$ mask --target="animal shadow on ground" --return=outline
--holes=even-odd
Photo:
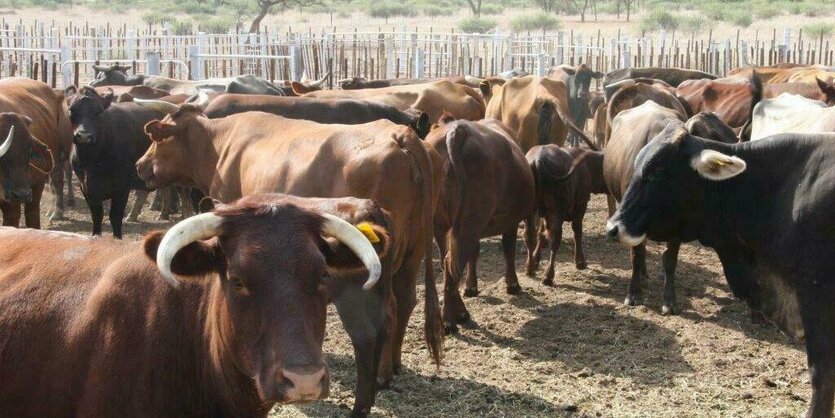
[[[419,401],[413,399],[421,396],[419,403],[434,405],[432,416],[441,418],[450,417],[551,417],[576,416],[545,400],[527,393],[512,392],[490,385],[459,378],[445,378],[429,375],[420,375],[405,367],[396,378],[392,389],[379,391],[375,406],[387,416],[427,418],[408,407]],[[347,390],[353,390],[355,375],[354,360],[351,356],[328,354],[326,359],[331,371],[331,384],[343,386]],[[300,412],[312,417],[344,417],[350,411],[351,403],[346,399],[331,399],[299,407]],[[371,416],[379,416],[373,410]]]

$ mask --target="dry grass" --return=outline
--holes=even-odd
[[[501,279],[503,267],[498,239],[485,240],[479,265],[482,296],[465,300],[477,325],[447,339],[445,363],[439,373],[430,362],[421,338],[422,322],[421,303],[413,316],[404,349],[404,373],[397,377],[393,389],[380,392],[372,416],[401,417],[554,417],[564,416],[663,417],[730,416],[763,417],[799,416],[811,397],[803,349],[775,330],[751,324],[746,306],[731,299],[714,251],[694,245],[683,245],[678,272],[679,302],[683,311],[679,316],[660,316],[660,284],[658,276],[661,246],[651,244],[649,254],[651,278],[645,287],[646,307],[629,308],[622,305],[630,273],[627,250],[607,241],[603,232],[606,217],[605,200],[595,196],[586,219],[586,254],[590,267],[584,271],[575,271],[569,252],[574,242],[564,240],[554,288],[545,287],[523,274],[524,247],[520,236],[517,263],[524,294],[507,296]],[[355,373],[350,345],[333,309],[329,310],[325,349],[332,372],[332,390],[328,400],[302,407],[276,407],[271,417],[319,417],[346,416],[352,404]],[[75,210],[68,211],[69,220],[48,228],[88,233],[91,224],[83,200]],[[170,225],[153,221],[155,212],[143,214],[143,224],[126,224],[126,239],[138,239],[145,231]]]

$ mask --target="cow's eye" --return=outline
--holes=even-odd
[[[229,280],[232,285],[237,290],[241,290],[245,288],[245,286],[243,282],[240,277],[237,276],[233,276],[229,278]]]

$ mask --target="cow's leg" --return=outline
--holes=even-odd
[[[67,198],[66,205],[69,207],[75,207],[75,197],[72,180],[73,176],[72,166],[69,159],[65,165],[65,175],[67,191]]]
[[[157,194],[162,194],[161,201],[160,213],[158,217],[158,220],[168,221],[172,212],[172,204],[173,206],[172,197],[172,186],[168,186],[157,190]]]
[[[617,206],[617,202],[612,194],[608,193],[610,194],[605,195],[607,196],[607,202],[608,214],[609,218],[611,218],[616,210]]]
[[[21,214],[21,205],[17,203],[12,203],[8,201],[4,200],[0,202],[0,208],[3,214],[3,226],[9,226],[17,228],[19,227]]]
[[[377,389],[376,384],[377,364],[375,352],[378,341],[378,332],[373,320],[368,315],[366,304],[370,302],[369,296],[378,296],[376,292],[371,292],[371,295],[365,295],[361,288],[354,286],[346,286],[342,292],[334,297],[333,301],[342,322],[351,340],[353,346],[357,372],[357,378],[354,407],[351,416],[366,417],[374,403]]]
[[[418,271],[423,260],[422,254],[408,254],[397,271],[393,273],[392,286],[394,293],[396,308],[396,317],[392,342],[392,365],[394,373],[399,373],[402,366],[402,346],[410,317],[417,303],[415,286]],[[432,257],[431,253],[425,256]]]
[[[562,237],[562,222],[559,221],[559,217],[555,213],[551,212],[545,218],[545,225],[548,230],[548,237],[550,241],[551,249],[548,265],[545,276],[542,281],[542,284],[549,286],[553,286],[553,281],[555,274],[555,268],[557,253],[561,245]]]
[[[832,303],[831,294],[817,287],[808,289],[798,295],[798,303],[805,332],[808,365],[812,387],[812,397],[809,408],[806,414],[806,418],[829,418],[833,416],[833,401],[835,394],[835,340],[835,307]],[[819,283],[819,281],[810,280],[811,283]]]
[[[194,206],[192,205],[191,194],[190,189],[177,186],[176,189],[180,201],[181,207],[181,215],[183,219],[190,217],[194,215]]]
[[[537,224],[538,218],[534,213],[525,220],[525,242],[527,251],[526,266],[526,274],[531,277],[535,277],[537,271],[539,266],[539,261],[534,252],[542,251],[538,243]]]
[[[646,274],[646,244],[643,243],[631,249],[632,273],[632,277],[628,287],[627,297],[624,302],[627,305],[632,306],[643,305],[643,292],[642,287]]]
[[[521,286],[519,285],[518,278],[516,274],[515,263],[517,229],[514,224],[512,230],[505,232],[502,236],[502,246],[505,259],[505,271],[506,293],[513,295],[521,292]]]
[[[393,339],[396,323],[396,303],[392,285],[391,258],[385,258],[381,261],[382,269],[377,291],[382,296],[374,295],[367,295],[366,298],[372,298],[365,306],[368,316],[376,321],[374,326],[381,330],[377,337],[377,350],[375,354],[375,364],[377,364],[377,385],[381,388],[387,387],[392,383],[395,370],[393,362]],[[381,312],[383,316],[379,319]]]
[[[109,214],[109,218],[113,232],[114,237],[118,239],[122,239],[122,225],[126,206],[128,201],[129,191],[125,191],[124,193],[114,195],[111,199]]]
[[[51,189],[55,199],[54,206],[49,215],[50,220],[64,220],[64,198],[63,191],[65,170],[61,166],[53,169],[49,176]]]
[[[32,194],[30,202],[24,203],[24,209],[25,223],[27,228],[39,229],[41,228],[40,215],[40,204],[45,184],[40,182],[38,185],[31,187]]]
[[[160,211],[162,207],[163,197],[165,188],[162,189],[157,189],[154,194],[154,197],[151,204],[150,209],[150,210],[155,211]]]
[[[582,244],[583,236],[583,216],[581,213],[572,223],[572,228],[574,236],[575,246],[574,257],[575,265],[578,270],[583,270],[587,268],[587,264],[584,253]]]
[[[446,331],[449,333],[457,331],[456,324],[464,324],[470,320],[470,315],[463,302],[459,289],[463,272],[469,260],[473,258],[473,253],[477,254],[478,242],[477,234],[467,231],[459,231],[451,230],[449,239],[447,241],[447,255],[444,265],[444,295],[442,312]],[[477,237],[471,239],[465,237]]]
[[[677,260],[681,243],[677,242],[669,242],[662,256],[662,273],[664,277],[664,284],[662,300],[662,315],[673,314],[677,313],[677,298],[675,288],[675,277],[677,265]]]
[[[476,242],[475,250],[467,264],[467,273],[465,281],[464,297],[473,297],[478,296],[479,293],[477,279],[478,279],[477,272],[477,264],[480,253],[480,242]]]
[[[142,209],[146,202],[149,192],[144,190],[136,190],[135,192],[136,198],[131,210],[128,215],[127,220],[129,222],[138,222],[138,217],[141,213]]]
[[[101,235],[102,227],[102,222],[104,211],[103,206],[103,202],[100,200],[92,201],[89,197],[85,197],[90,210],[93,226],[92,235]]]

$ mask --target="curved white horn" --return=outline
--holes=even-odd
[[[134,99],[134,103],[135,103],[145,108],[168,114],[173,114],[180,110],[180,106],[164,101],[160,100],[140,99]]]
[[[12,125],[8,133],[7,137],[0,147],[0,157],[4,156],[9,149],[10,149],[13,139],[14,135],[15,127],[16,126]]]
[[[340,218],[329,214],[323,214],[325,221],[322,227],[322,231],[325,235],[330,236],[340,241],[353,251],[366,267],[369,272],[369,277],[362,287],[366,290],[371,289],[377,282],[381,274],[381,264],[378,256],[374,248],[368,240],[355,226]]]
[[[171,263],[178,251],[195,241],[208,239],[217,235],[219,226],[221,225],[223,218],[210,212],[188,218],[180,222],[167,231],[163,237],[158,247],[156,260],[158,267],[164,278],[171,286],[177,288],[179,284],[171,269]]]
[[[318,88],[322,87],[327,80],[330,75],[330,72],[327,72],[321,79],[311,82],[308,85],[309,87]]]

